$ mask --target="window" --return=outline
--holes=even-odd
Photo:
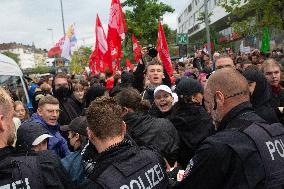
[[[188,12],[189,14],[192,10],[192,5],[191,3],[188,7]]]
[[[21,78],[18,76],[4,75],[0,75],[0,86],[4,87],[4,88],[10,92],[11,96],[12,97],[14,101],[19,100],[23,102],[23,103],[27,103],[27,101],[23,87],[25,87],[22,84]]]

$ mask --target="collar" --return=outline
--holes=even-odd
[[[4,159],[4,157],[14,152],[14,148],[10,146],[7,146],[3,148],[0,148],[0,159]]]
[[[220,124],[217,130],[218,131],[224,130],[233,119],[238,116],[242,114],[247,112],[251,112],[254,111],[254,110],[250,102],[243,102],[232,109],[225,115],[220,123]]]
[[[278,94],[281,90],[282,89],[280,85],[276,86],[271,86],[272,90],[272,92]]]

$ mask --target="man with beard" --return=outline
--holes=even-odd
[[[49,188],[73,188],[72,184],[69,180],[59,160],[53,153],[49,151],[35,152],[26,152],[22,154],[16,154],[12,145],[14,141],[15,137],[14,130],[15,130],[12,119],[13,119],[13,105],[12,100],[5,90],[0,87],[0,171],[0,188],[36,188],[40,189]]]
[[[247,80],[237,70],[230,68],[222,68],[211,75],[206,86],[204,95],[206,108],[215,122],[215,126],[217,133],[205,139],[189,163],[185,172],[185,177],[179,185],[174,188],[180,189],[184,188],[207,189],[214,188],[223,189],[240,188],[244,189],[253,188],[257,189],[268,188],[283,188],[284,184],[284,171],[283,145],[284,135],[284,129],[282,125],[278,123],[269,125],[255,113],[249,100],[249,92]]]

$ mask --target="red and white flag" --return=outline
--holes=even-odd
[[[95,31],[96,35],[96,41],[95,48],[93,52],[90,57],[89,64],[90,69],[94,74],[98,72],[104,72],[108,69],[111,73],[112,71],[112,62],[110,54],[110,50],[107,43],[106,36],[103,29],[101,22],[98,15],[97,14],[96,23],[96,27]]]
[[[124,38],[127,31],[127,28],[124,16],[124,13],[122,12],[122,8],[119,0],[112,0],[110,11],[110,14],[108,26],[108,32],[107,39],[108,45],[110,49],[112,60],[120,60],[122,57],[122,41]]]
[[[165,69],[170,77],[171,76],[173,75],[173,70],[171,62],[170,55],[166,39],[164,31],[163,26],[159,20],[158,32],[157,49],[160,58],[163,64]]]
[[[126,64],[127,70],[133,70],[134,66],[127,57],[126,60]]]
[[[133,49],[135,61],[138,63],[141,59],[142,55],[141,52],[141,48],[139,43],[136,38],[134,34],[132,34]]]

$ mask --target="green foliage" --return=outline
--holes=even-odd
[[[162,17],[166,13],[170,12],[171,14],[175,10],[170,6],[156,0],[127,0],[122,3],[122,6],[129,8],[125,12],[125,16],[129,33],[134,33],[139,41],[141,45],[156,44],[157,34],[158,23],[158,19]],[[164,24],[164,28],[167,39],[172,31]]]
[[[19,58],[19,54],[14,53],[9,51],[6,51],[1,53],[9,57],[14,60],[18,65],[20,60]]]
[[[244,0],[243,5],[241,0],[221,0],[220,5],[225,8],[226,12],[231,13],[229,21],[232,25],[235,31],[241,34],[255,34],[259,33],[265,27],[271,27],[279,29],[284,30],[284,0]]]
[[[197,24],[205,23],[205,12],[200,12],[198,17],[197,20],[198,21],[200,22]],[[209,13],[208,14],[208,22],[210,25],[211,22],[210,17],[214,14],[211,12]]]
[[[132,33],[134,33],[141,46],[141,47],[146,46],[149,44],[156,45],[158,32],[158,20],[166,13],[170,13],[174,12],[174,9],[168,5],[162,3],[157,0],[126,0],[121,4],[128,9],[125,12],[125,18],[127,23],[128,31],[125,38],[123,45],[123,53],[124,55],[120,63],[122,67],[125,66],[125,62],[126,56],[132,63],[136,63],[133,56],[132,41],[131,37]],[[164,30],[171,53],[171,48],[172,48],[170,44],[174,44],[176,40],[176,31],[170,29],[168,25],[164,24]]]
[[[81,47],[76,51],[74,51],[72,56],[71,58],[70,67],[70,71],[72,74],[76,74],[81,73],[85,70],[85,67],[88,67],[89,59],[90,56],[92,52],[92,49],[89,47]]]

